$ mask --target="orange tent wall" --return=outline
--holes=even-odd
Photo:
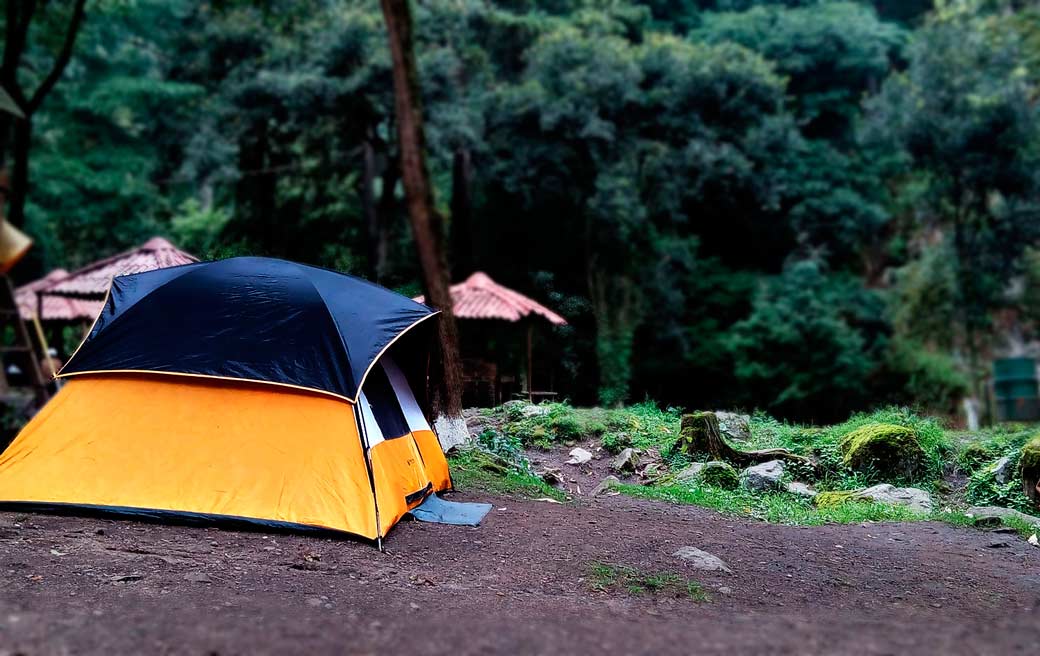
[[[432,482],[434,490],[450,487],[444,455],[427,436],[384,441],[372,449],[373,474],[380,499],[380,520],[377,526],[372,490],[352,405],[329,397],[271,386],[162,376],[103,375],[71,379],[0,457],[0,501],[74,504],[190,512],[286,522],[349,532],[373,539],[385,533],[409,508],[403,497]]]

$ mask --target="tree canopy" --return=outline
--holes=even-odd
[[[576,402],[614,404],[649,396],[672,405],[758,407],[799,420],[830,421],[877,403],[899,401],[950,411],[970,383],[978,390],[988,357],[1006,348],[1006,333],[1033,340],[1040,222],[1040,10],[1034,2],[967,0],[904,2],[835,0],[429,0],[413,4],[430,174],[456,280],[478,269],[549,302],[572,322],[556,336],[560,390]],[[88,3],[75,48],[60,80],[34,113],[25,227],[40,245],[17,275],[27,278],[59,265],[67,269],[162,233],[201,258],[247,253],[284,257],[363,275],[410,294],[422,281],[406,213],[387,36],[378,3],[355,0],[288,1],[96,0]],[[57,47],[42,27],[30,32],[23,60],[51,62]],[[28,87],[45,67],[30,65],[18,74]],[[54,21],[67,20],[70,3],[50,3]]]

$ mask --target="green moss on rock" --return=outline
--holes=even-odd
[[[698,480],[703,483],[710,486],[728,490],[736,489],[740,485],[739,475],[735,468],[727,463],[719,461],[705,463],[698,476]]]
[[[841,506],[849,502],[864,502],[864,498],[857,496],[861,490],[853,490],[851,491],[833,491],[819,492],[813,499],[813,503],[819,508],[833,508]]]
[[[839,443],[843,464],[853,470],[870,476],[877,480],[912,480],[921,472],[926,456],[915,432],[909,428],[893,424],[875,423],[862,426],[848,433]]]
[[[1040,507],[1040,491],[1037,490],[1037,486],[1040,482],[1040,434],[1023,446],[1019,462],[1019,469],[1022,481],[1023,492],[1036,504]]]

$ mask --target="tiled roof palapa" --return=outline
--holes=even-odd
[[[94,318],[104,305],[101,301],[47,295],[42,297],[43,302],[40,320],[45,321],[65,321],[90,320]],[[42,278],[17,288],[15,293],[20,315],[23,320],[31,320],[38,310],[38,292],[68,277],[69,273],[65,270],[60,268],[52,271]]]
[[[45,297],[53,295],[95,299],[100,300],[104,298],[109,288],[112,278],[116,276],[138,273],[197,262],[197,258],[178,249],[165,239],[158,237],[153,237],[138,248],[95,262],[72,273],[64,279],[40,291]]]
[[[528,297],[497,283],[483,272],[475,272],[463,282],[451,286],[450,290],[453,301],[453,313],[457,318],[468,319],[495,319],[515,322],[532,315],[538,315],[555,325],[563,325],[567,323],[564,318]],[[423,302],[424,296],[418,296],[415,300]]]

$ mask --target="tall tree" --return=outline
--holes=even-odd
[[[402,178],[413,236],[422,270],[427,302],[442,313],[438,323],[441,369],[437,378],[435,411],[451,419],[461,418],[461,377],[457,330],[450,291],[450,281],[444,246],[443,218],[434,206],[433,190],[426,161],[425,142],[419,77],[414,49],[413,22],[409,0],[380,0],[388,34],[393,70],[396,121],[399,143]]]
[[[86,0],[73,0],[59,49],[48,71],[32,91],[23,88],[19,73],[27,51],[30,31],[39,5],[46,5],[35,0],[7,0],[4,18],[4,49],[0,73],[0,84],[18,106],[22,114],[21,118],[0,112],[0,164],[3,164],[9,141],[12,153],[12,166],[8,220],[17,227],[24,224],[24,210],[29,178],[29,157],[32,139],[33,116],[56,84],[70,61],[78,33],[84,18]],[[43,20],[54,17],[44,15]]]

